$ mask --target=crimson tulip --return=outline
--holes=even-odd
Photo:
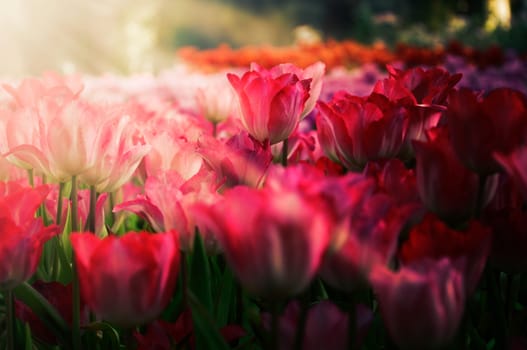
[[[477,174],[468,169],[458,158],[450,142],[449,132],[445,127],[430,129],[426,134],[428,142],[414,141],[413,143],[416,155],[416,165],[417,187],[422,200],[428,209],[436,214],[443,220],[454,222],[466,220],[472,216],[477,208],[479,178]],[[493,193],[493,179],[488,179],[483,200],[484,204],[489,201]]]
[[[120,237],[111,236],[101,239],[89,233],[73,233],[70,238],[74,250],[82,297],[90,309],[101,318],[118,326],[127,327],[144,324],[156,318],[170,301],[176,282],[180,260],[178,239],[174,230],[166,233],[151,234],[146,232],[134,233],[130,232]]]
[[[478,173],[486,175],[491,174],[500,170],[500,166],[493,156],[494,153],[508,154],[527,141],[527,97],[520,92],[507,88],[497,88],[484,97],[469,89],[463,88],[449,93],[449,103],[446,115],[448,124],[451,134],[452,143],[459,158],[466,166]]]
[[[44,243],[59,232],[58,226],[53,225],[45,227],[42,218],[35,218],[35,212],[42,203],[49,192],[49,186],[41,186],[34,188],[26,188],[13,183],[0,183],[0,255],[1,259],[0,268],[0,290],[9,290],[30,278],[35,272],[41,256]]]
[[[446,257],[453,259],[464,258],[466,261],[464,273],[467,293],[472,293],[476,288],[483,271],[489,253],[491,240],[491,230],[477,221],[471,221],[466,229],[462,230],[455,230],[451,228],[432,214],[427,214],[419,224],[411,228],[408,239],[402,246],[400,252],[400,258],[403,265],[422,260],[426,258],[439,259]]]
[[[330,103],[319,102],[317,105],[318,113],[316,117],[316,125],[321,146],[328,157],[335,161],[341,162],[346,168],[354,170],[361,170],[368,161],[395,157],[401,149],[408,125],[407,113],[404,108],[392,105],[384,96],[378,95],[372,100],[343,93],[337,93]]]

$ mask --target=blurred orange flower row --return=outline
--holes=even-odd
[[[181,48],[177,51],[178,57],[189,64],[206,71],[212,71],[229,67],[246,67],[252,62],[256,62],[264,67],[271,67],[281,63],[288,62],[304,68],[318,61],[323,61],[328,69],[339,66],[350,66],[368,63],[375,63],[382,65],[396,61],[401,61],[410,66],[423,64],[428,65],[441,64],[447,55],[453,55],[460,56],[479,67],[502,64],[506,56],[500,47],[492,46],[485,49],[475,49],[454,40],[445,46],[439,46],[431,48],[418,47],[400,43],[392,50],[382,43],[366,45],[350,40],[341,41],[327,40],[329,41],[310,44],[303,44],[286,47],[260,46],[248,46],[236,49],[224,44],[215,48],[203,50],[189,46]]]

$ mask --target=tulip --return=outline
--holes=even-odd
[[[173,230],[178,232],[181,249],[185,251],[190,250],[194,241],[194,235],[197,223],[191,208],[196,202],[214,202],[216,198],[216,191],[217,187],[214,176],[210,171],[203,170],[185,182],[176,172],[160,173],[156,176],[149,176],[145,183],[145,195],[140,195],[135,199],[124,202],[114,207],[113,212],[130,211],[146,219],[157,233]],[[201,231],[208,251],[213,252],[217,251],[217,241],[206,229]]]
[[[327,283],[334,287],[347,292],[351,292],[367,285],[367,277],[372,269],[379,265],[386,266],[395,255],[399,234],[412,211],[404,207],[398,207],[388,195],[380,193],[370,194],[366,182],[357,186],[354,202],[348,215],[336,228],[333,233],[330,245],[324,259],[320,274]]]
[[[281,75],[288,73],[294,74],[301,80],[310,79],[309,97],[301,114],[301,119],[308,115],[313,110],[322,90],[323,80],[325,72],[325,63],[318,61],[303,69],[300,68],[290,63],[285,63],[272,67],[269,71],[273,77],[277,78]],[[256,63],[251,63],[251,71],[266,71]]]
[[[435,349],[448,344],[454,336],[459,326],[463,315],[466,296],[463,274],[463,261],[451,261],[448,257],[437,261],[427,260],[401,268],[398,272],[393,272],[384,267],[378,266],[370,275],[370,281],[377,296],[384,322],[393,341],[402,349]]]
[[[318,208],[293,191],[275,192],[269,189],[257,190],[239,186],[226,191],[223,198],[211,206],[197,206],[196,211],[202,221],[217,237],[224,251],[228,263],[244,287],[252,294],[273,299],[278,299],[301,292],[310,282],[317,272],[329,238],[330,224],[324,213],[318,212]]]
[[[426,70],[420,67],[412,68],[405,70],[399,70],[389,65],[387,68],[390,75],[390,79],[398,82],[411,92],[417,104],[432,105],[441,105],[445,104],[447,96],[451,89],[458,83],[463,74],[456,74],[450,75],[447,71],[442,68],[435,67]]]
[[[527,199],[527,146],[515,148],[510,154],[504,155],[506,154],[496,153],[494,154],[494,158],[511,178],[519,189],[520,189],[525,199]]]
[[[229,83],[224,74],[220,75],[211,75],[206,77],[203,82],[203,86],[199,87],[196,92],[195,98],[202,116],[213,124],[217,124],[232,116],[235,110],[235,96]]]
[[[334,304],[328,300],[323,300],[309,308],[306,313],[305,327],[301,341],[301,349],[307,350],[326,349],[339,350],[349,349],[349,314],[342,311]],[[295,301],[288,304],[279,320],[279,345],[278,350],[295,349],[295,339],[298,333],[298,327],[301,327],[300,320],[302,311],[299,303]],[[368,308],[359,303],[356,310],[356,318],[355,322],[356,328],[356,338],[352,339],[354,348],[360,349],[373,320],[373,313]],[[262,316],[265,327],[269,328],[271,319],[269,314],[263,314]]]
[[[44,243],[59,233],[58,227],[54,225],[45,227],[42,218],[35,218],[35,212],[42,203],[49,192],[48,186],[41,186],[34,188],[25,188],[13,183],[0,183],[0,256],[2,260],[0,267],[0,290],[10,290],[31,277],[35,272],[41,256]]]
[[[476,288],[483,271],[489,253],[491,240],[491,230],[476,221],[470,221],[465,230],[455,230],[451,228],[432,214],[427,214],[421,222],[411,228],[408,239],[402,246],[399,254],[402,264],[404,265],[421,260],[425,258],[438,259],[446,257],[452,259],[465,258],[466,263],[464,273],[467,293],[471,294]]]
[[[497,172],[501,168],[498,163],[493,157],[493,153],[508,154],[526,142],[527,128],[527,97],[520,92],[507,88],[500,88],[492,91],[487,95],[483,97],[468,89],[462,89],[450,92],[447,114],[447,121],[451,134],[452,143],[459,158],[467,167],[480,174],[487,175]]]
[[[474,213],[478,204],[478,192],[479,176],[464,166],[455,153],[449,139],[449,131],[445,128],[435,128],[427,132],[428,142],[414,141],[413,143],[416,155],[416,165],[417,187],[422,200],[428,209],[438,215],[441,219],[452,222],[462,221],[471,217]],[[493,194],[493,182],[489,180],[486,185],[486,189],[482,204],[486,204]]]
[[[262,183],[267,170],[271,163],[272,159],[272,155],[268,144],[262,144],[244,132],[241,132],[228,139],[225,143],[215,139],[209,139],[205,138],[200,144],[199,152],[208,166],[215,171],[219,178],[225,180],[224,187],[232,187],[242,184],[253,187],[258,187]]]
[[[317,106],[318,112],[316,119],[316,123],[321,146],[328,157],[335,161],[339,161],[345,167],[352,170],[361,170],[369,160],[377,160],[395,157],[402,147],[407,128],[407,114],[404,108],[393,105],[383,96],[379,95],[371,99],[354,96],[344,93],[335,95],[330,103],[319,102]]]
[[[246,72],[241,78],[233,74],[228,74],[227,76],[237,95],[241,111],[241,121],[245,129],[256,139],[261,142],[268,141],[273,144],[286,140],[297,127],[309,96],[311,79],[300,80],[295,74],[286,73],[276,77],[269,71],[261,70]]]
[[[74,252],[82,296],[84,301],[93,312],[101,318],[118,326],[125,327],[130,327],[143,324],[156,318],[170,301],[175,285],[179,268],[179,247],[176,233],[172,231],[167,233],[151,234],[146,232],[132,233],[127,233],[121,237],[111,236],[101,239],[89,233],[73,233],[70,237]]]
[[[527,271],[527,259],[525,259],[525,252],[527,249],[527,232],[525,228],[527,224],[527,212],[524,207],[525,193],[519,190],[514,180],[503,174],[495,197],[489,204],[482,217],[482,221],[492,229],[492,241],[489,262],[500,270],[514,273]]]

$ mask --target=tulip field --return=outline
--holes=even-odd
[[[346,40],[288,47],[219,47],[208,50],[180,48],[175,65],[155,75],[60,75],[54,72],[0,83],[0,349],[283,349],[416,349],[527,349],[527,56],[495,47],[479,50],[455,43],[433,50],[401,45],[392,50],[381,45],[365,46]]]

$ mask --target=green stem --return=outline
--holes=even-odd
[[[280,303],[276,301],[272,301],[272,306],[271,304],[272,309],[271,332],[271,338],[269,344],[269,350],[274,350],[278,349],[279,343],[279,325],[280,307]]]
[[[500,291],[499,284],[498,276],[488,265],[485,272],[489,291],[489,301],[494,320],[495,320],[496,348],[499,349],[507,349],[507,326],[504,306]]]
[[[188,286],[189,284],[188,280],[187,261],[187,253],[183,251],[181,251],[181,262],[180,267],[181,271],[182,287],[183,292],[182,301],[183,309],[185,309],[189,306],[188,299],[188,294],[189,290]]]
[[[75,350],[81,350],[80,322],[80,288],[78,276],[78,272],[75,259],[73,259],[72,263],[73,267],[72,304],[73,308],[72,313],[72,326],[73,348]]]
[[[31,187],[34,187],[34,174],[33,169],[28,169],[27,171],[28,177],[28,181]]]
[[[299,350],[303,349],[303,343],[305,332],[305,328],[307,320],[307,316],[309,304],[309,291],[306,291],[301,299],[301,309],[298,323],[295,336],[294,345],[294,349]]]
[[[476,206],[474,216],[478,220],[481,216],[484,205],[485,186],[486,186],[487,175],[479,174],[478,188]]]
[[[42,203],[39,208],[40,212],[40,216],[41,216],[44,223],[44,225],[48,225],[49,223],[48,219],[47,214],[46,208],[44,203]],[[47,182],[46,177],[45,175],[42,175],[42,183],[44,186]]]
[[[97,193],[95,187],[96,186],[91,185],[90,188],[90,193],[89,212],[87,222],[87,231],[94,233],[95,233],[96,227],[96,212]]]
[[[217,124],[216,122],[212,122],[212,135],[215,139],[217,135]]]
[[[350,299],[348,307],[348,344],[348,350],[354,350],[355,348],[356,333],[357,323],[356,321],[357,317],[356,297],[355,292],[352,292],[349,298]]]
[[[287,165],[288,159],[288,139],[285,139],[282,144],[282,152],[281,163],[285,168]]]
[[[236,308],[236,323],[238,324],[242,324],[243,322],[244,308],[244,302],[243,298],[244,298],[243,290],[239,282],[235,282],[236,296],[237,305]],[[228,268],[230,267],[225,267]]]
[[[73,258],[72,263],[73,276],[72,289],[72,326],[73,348],[75,350],[81,350],[80,327],[80,288],[79,284],[78,271],[75,258]],[[77,183],[77,177],[72,175],[72,180],[70,197],[71,201],[71,232],[75,232],[79,230],[78,219],[78,206]]]
[[[63,204],[62,199],[64,191],[65,185],[65,183],[64,182],[60,182],[59,185],[59,189],[57,203],[56,223],[57,226],[60,226],[61,223],[62,211]]]
[[[13,291],[11,289],[4,291],[4,296],[6,311],[7,333],[7,350],[15,350],[15,335],[14,328],[15,324],[14,309],[14,300]]]
[[[71,185],[71,191],[70,195],[71,205],[71,232],[75,232],[79,231],[78,220],[78,204],[77,183],[77,176],[72,176]]]
[[[113,228],[112,229],[112,231],[117,231],[117,227],[114,227],[114,226],[116,219],[116,215],[113,211],[114,206],[115,208],[116,201],[116,197],[115,199],[116,193],[115,191],[109,193],[109,199],[108,197],[110,209],[111,208],[107,214],[110,218],[110,222],[109,227]]]

